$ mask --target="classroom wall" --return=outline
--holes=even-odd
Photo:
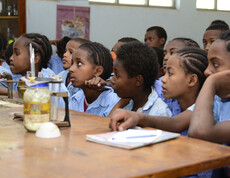
[[[178,9],[158,8],[122,6],[94,5],[89,5],[88,0],[76,0],[72,1],[66,0],[58,1],[27,0],[27,32],[36,32],[44,34],[50,39],[56,39],[56,5],[69,5],[90,7],[90,40],[100,42],[110,49],[111,49],[118,39],[122,37],[134,37],[143,42],[145,31],[148,27],[156,25],[164,27],[168,34],[168,41],[176,37],[188,37],[194,39],[202,46],[202,37],[205,30],[212,20],[221,19],[225,21],[230,25],[230,17],[229,19],[230,12],[204,11],[196,10],[195,6],[196,0],[178,0]]]

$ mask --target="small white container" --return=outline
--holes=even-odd
[[[56,138],[62,135],[61,134],[61,133],[59,129],[54,123],[50,122],[44,122],[46,123],[42,123],[39,128],[36,132],[36,134],[35,135],[40,138]]]

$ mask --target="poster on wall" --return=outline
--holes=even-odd
[[[90,39],[89,38],[89,33],[90,13],[90,9],[91,8],[87,7],[69,6],[57,5],[57,36],[56,34],[57,39],[66,36],[73,38],[79,37],[80,38]]]

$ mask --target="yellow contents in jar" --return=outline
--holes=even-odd
[[[40,85],[36,85],[36,87],[30,87],[26,89],[23,99],[24,99],[24,125],[27,130],[31,131],[35,131],[40,127],[41,123],[48,122],[50,121],[50,93],[48,89],[48,84],[38,84]]]

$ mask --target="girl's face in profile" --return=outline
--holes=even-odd
[[[114,62],[114,76],[111,81],[112,82],[114,91],[115,91],[120,98],[132,98],[133,92],[131,92],[135,90],[135,81],[136,83],[135,77],[129,77],[127,72],[124,67],[122,62],[118,59],[117,58]]]
[[[208,59],[209,63],[208,66],[205,71],[204,73],[208,78],[208,76],[221,71],[228,70],[230,69],[230,53],[226,48],[226,43],[224,40],[218,39],[217,40],[213,42],[209,49],[208,54]]]
[[[162,91],[164,95],[165,98],[169,99],[176,99],[182,97],[183,97],[183,95],[187,94],[186,91],[188,87],[186,82],[190,80],[189,76],[190,75],[185,73],[184,69],[183,69],[179,60],[179,56],[177,54],[173,54],[169,59],[167,63],[166,73],[162,79],[163,84],[162,87]]]
[[[27,39],[22,37],[19,37],[15,42],[13,46],[13,54],[10,58],[10,68],[12,72],[12,73],[16,74],[20,74],[24,76],[26,76],[26,72],[29,71],[30,71],[30,58],[28,46],[26,46]]]
[[[93,64],[88,58],[89,55],[87,50],[82,49],[78,49],[74,52],[73,57],[73,63],[69,70],[70,74],[70,80],[72,83],[74,87],[76,87],[83,88],[85,85],[85,81],[88,80],[89,80],[95,76],[96,72],[96,65]]]
[[[63,56],[62,62],[63,64],[63,68],[65,69],[69,69],[72,64],[72,56],[75,50],[81,45],[80,43],[73,40],[70,40],[66,45],[66,50]]]
[[[168,42],[168,44],[166,46],[165,50],[165,54],[163,62],[163,65],[164,73],[166,73],[166,68],[167,62],[170,56],[172,56],[172,55],[174,52],[179,50],[185,47],[185,46],[184,42],[183,42],[179,40],[175,40]]]

